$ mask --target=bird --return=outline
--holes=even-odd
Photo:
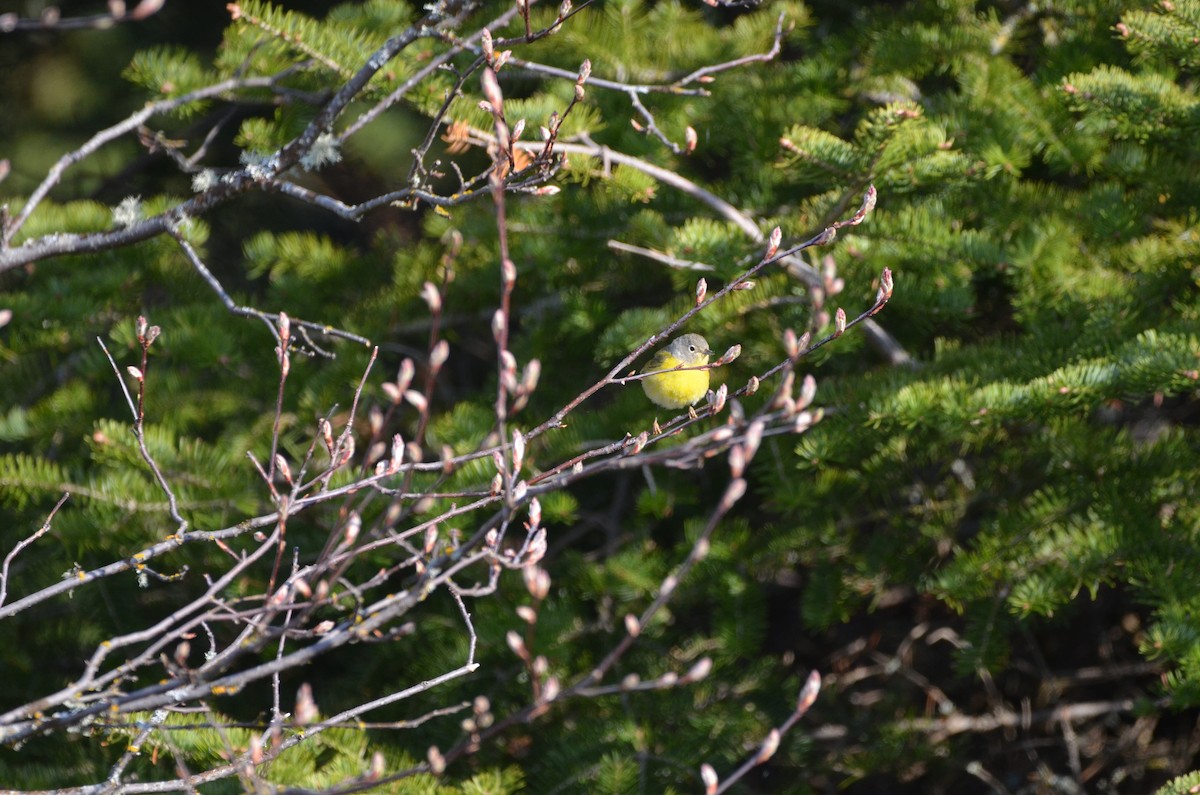
[[[712,353],[705,338],[697,334],[689,333],[678,337],[654,355],[642,372],[670,371],[649,375],[642,380],[642,386],[648,398],[657,405],[670,409],[690,407],[707,394],[710,378],[708,369],[674,369],[679,368],[697,368],[708,364]]]

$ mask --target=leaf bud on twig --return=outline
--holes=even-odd
[[[685,130],[685,151],[688,155],[694,152],[698,144],[698,135],[694,128],[689,125]]]
[[[547,535],[545,528],[537,528],[529,542],[525,559],[523,565],[528,566],[534,566],[542,560],[548,550]]]
[[[536,566],[532,566],[523,570],[523,575],[527,589],[533,598],[539,601],[543,600],[547,597],[551,584],[551,578],[549,574],[546,570]]]
[[[396,382],[396,387],[402,395],[409,387],[415,372],[415,364],[411,358],[405,358],[399,367]]]
[[[526,645],[520,635],[515,630],[509,630],[506,634],[506,642],[509,647],[518,657],[524,661],[529,662],[530,656]]]
[[[681,684],[689,683],[703,680],[708,676],[712,669],[713,665],[712,659],[708,657],[704,657],[697,661],[680,680]]]
[[[445,771],[446,763],[444,757],[436,746],[430,746],[427,752],[427,761],[429,765],[430,771],[433,775],[440,775]]]
[[[306,726],[315,721],[320,713],[314,700],[311,686],[307,683],[303,683],[298,690],[296,700],[294,715],[294,721],[297,725]]]
[[[821,676],[816,670],[809,674],[809,679],[804,681],[804,687],[800,689],[800,697],[796,704],[796,711],[797,715],[803,715],[808,712],[810,707],[816,703],[818,693],[821,693]]]
[[[728,459],[731,473],[735,478],[743,476],[746,462],[744,448],[739,445],[735,445],[729,449]]]
[[[794,371],[789,370],[784,374],[774,400],[772,404],[774,408],[784,408],[785,402],[792,399],[792,393],[794,386]]]
[[[330,423],[323,417],[318,420],[318,432],[331,457],[334,449],[334,445]]]
[[[721,509],[726,511],[732,508],[734,504],[744,496],[747,488],[747,482],[742,478],[734,478],[730,483],[722,497],[720,504]]]
[[[524,460],[526,446],[525,437],[518,429],[514,429],[512,436],[512,454],[513,474],[519,473],[522,468]]]
[[[716,363],[716,365],[721,366],[728,364],[740,357],[742,350],[742,346],[739,344],[734,344],[722,355]]]
[[[482,51],[489,63],[492,59],[494,51],[494,45],[492,35],[489,29],[485,27],[481,33],[481,45]]]
[[[559,681],[557,677],[549,677],[546,681],[543,687],[542,694],[542,701],[547,703],[555,700],[559,695],[561,688]]]
[[[408,402],[421,413],[425,413],[428,408],[428,402],[425,396],[420,391],[409,389],[404,394],[404,399]]]
[[[767,251],[763,260],[769,260],[774,257],[778,250],[782,240],[782,233],[781,228],[777,226],[771,232],[769,238],[769,243]]]
[[[728,388],[726,384],[721,384],[715,392],[711,391],[708,393],[711,397],[709,405],[711,414],[719,414],[725,407],[728,395]]]
[[[346,524],[343,530],[343,545],[348,547],[353,545],[361,531],[362,523],[360,514],[356,511],[351,511]]]
[[[449,349],[448,342],[444,339],[438,341],[434,346],[430,354],[430,368],[435,373],[443,366],[448,359],[449,353]]]
[[[442,298],[436,286],[431,281],[425,281],[421,290],[421,297],[427,304],[431,312],[435,314],[440,313],[442,306]]]
[[[481,76],[481,84],[484,95],[490,107],[486,108],[496,115],[502,114],[503,108],[503,96],[494,70],[490,67],[485,67]]]
[[[773,728],[768,734],[755,758],[755,764],[762,764],[769,760],[776,752],[778,748],[780,740],[780,734],[778,730]]]
[[[705,795],[716,795],[719,784],[719,778],[714,768],[707,763],[703,763],[700,770],[702,782],[705,787]]]
[[[802,410],[808,407],[812,402],[815,397],[816,389],[816,382],[814,377],[810,373],[803,378],[799,396],[797,400],[797,408]]]
[[[802,433],[808,430],[821,416],[821,412],[811,413],[807,411],[801,411],[796,415],[793,426],[793,432],[798,433]]]
[[[786,353],[789,359],[796,359],[799,355],[799,347],[797,337],[793,329],[789,328],[785,330],[783,337],[783,345]]]
[[[695,303],[698,307],[704,300],[707,293],[707,283],[704,278],[700,278],[696,284],[695,293]]]
[[[626,614],[624,618],[624,622],[626,630],[629,636],[635,638],[640,635],[641,628],[641,624],[638,618],[631,614]]]
[[[286,461],[282,455],[276,453],[275,460],[276,468],[284,479],[289,485],[293,483],[292,473],[291,472]]]
[[[541,365],[539,359],[533,359],[528,362],[522,375],[521,386],[525,393],[531,393],[536,390],[540,376]]]
[[[835,316],[835,336],[839,337],[845,333],[847,321],[846,314],[843,308],[839,307],[836,311]]]
[[[761,443],[765,428],[765,424],[760,418],[751,423],[747,430],[746,436],[743,445],[745,449],[746,462],[752,461],[756,454]]]
[[[493,316],[491,326],[494,340],[497,344],[501,344],[505,337],[507,326],[507,321],[503,310],[497,309]]]

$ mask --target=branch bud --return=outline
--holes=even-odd
[[[514,474],[518,473],[522,468],[525,454],[526,445],[525,438],[519,430],[514,429],[512,443],[512,454],[513,470]]]
[[[507,328],[507,321],[503,310],[497,309],[493,316],[491,326],[494,340],[499,345],[504,340]]]
[[[766,762],[775,754],[778,749],[780,738],[780,732],[776,729],[772,729],[763,743],[755,759],[755,764],[761,764]]]
[[[421,413],[425,413],[428,408],[428,402],[424,395],[419,391],[410,389],[404,393],[404,398]]]
[[[728,459],[732,477],[739,478],[743,476],[746,462],[744,448],[739,445],[735,445],[730,449]]]
[[[527,648],[521,636],[515,630],[509,630],[506,635],[506,642],[510,649],[520,658],[524,661],[529,662],[530,656]]]
[[[781,228],[777,226],[771,231],[769,238],[769,243],[767,251],[764,257],[765,260],[769,260],[774,257],[778,250],[782,239],[782,232]]]
[[[319,712],[314,700],[311,686],[307,683],[303,683],[298,690],[294,713],[295,724],[302,726],[308,725],[317,719]]]
[[[431,312],[435,314],[440,313],[442,306],[442,301],[441,296],[436,286],[431,281],[425,281],[421,290],[421,297],[427,304]]]
[[[411,358],[405,358],[399,367],[396,382],[397,389],[401,395],[408,390],[415,372],[415,364]]]
[[[698,136],[694,128],[689,125],[686,127],[685,134],[685,151],[688,155],[695,151],[698,143]]]
[[[704,300],[707,293],[707,283],[704,278],[700,278],[696,284],[695,293],[695,303],[698,307]]]
[[[721,384],[715,392],[709,391],[710,401],[710,414],[718,414],[723,410],[726,404],[728,395],[728,388],[726,384]]]
[[[448,343],[445,339],[438,341],[431,352],[430,357],[430,367],[432,372],[436,373],[448,359],[449,354]]]
[[[280,454],[276,454],[275,459],[276,468],[284,479],[289,485],[293,483],[292,474],[285,459]]]
[[[540,377],[540,372],[541,368],[540,361],[536,359],[533,359],[528,362],[522,375],[521,383],[521,387],[527,394],[535,391]]]
[[[484,68],[481,78],[481,83],[483,92],[488,104],[491,106],[486,109],[499,116],[503,111],[503,96],[499,86],[495,71],[489,66]]]
[[[727,511],[732,508],[734,504],[744,496],[747,488],[747,482],[742,478],[734,478],[730,483],[721,499],[720,506],[721,509]]]
[[[641,626],[639,619],[635,616],[631,614],[627,614],[624,619],[625,627],[629,636],[635,638],[640,636]]]
[[[801,410],[806,409],[812,402],[815,397],[816,387],[815,379],[811,374],[807,374],[803,379],[799,396],[797,400],[797,408]]]
[[[445,771],[446,763],[444,757],[436,746],[430,746],[427,752],[427,761],[429,765],[430,771],[433,775],[440,775]]]
[[[820,690],[821,684],[821,677],[818,671],[814,670],[809,675],[799,695],[797,706],[797,714],[802,715],[807,712],[815,702]]]

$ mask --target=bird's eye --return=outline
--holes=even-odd
[[[690,345],[692,346],[689,346],[689,351],[694,352],[696,351],[696,349],[694,345]]]

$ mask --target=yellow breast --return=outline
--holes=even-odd
[[[651,401],[666,408],[675,409],[683,408],[694,404],[706,395],[710,380],[708,370],[683,370],[655,375],[642,380],[643,389]],[[679,366],[681,361],[661,351],[649,362],[644,371],[664,370]]]

